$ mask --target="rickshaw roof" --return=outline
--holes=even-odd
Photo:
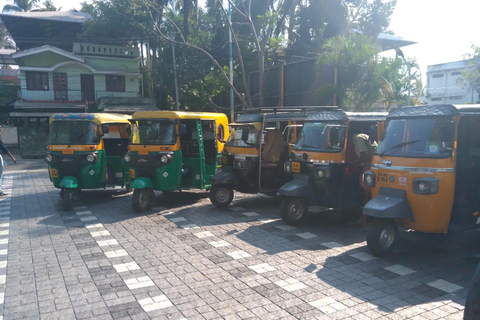
[[[60,114],[55,114],[50,117],[50,123],[57,120],[76,121],[81,120],[92,121],[97,124],[112,123],[129,123],[129,119],[132,117],[128,115],[109,113],[58,113]]]
[[[480,114],[480,104],[467,104],[465,105],[435,105],[427,106],[405,107],[396,108],[390,111],[387,118],[397,118],[420,117],[450,116],[455,116],[463,114]]]
[[[347,116],[349,120],[360,121],[380,121],[385,120],[388,114],[388,112],[346,112]]]
[[[223,113],[196,112],[191,112],[169,111],[164,111],[158,110],[160,111],[140,111],[136,112],[132,115],[132,119],[147,119],[151,118],[153,119],[157,118],[172,119],[211,119],[226,118],[226,115]]]
[[[275,113],[267,113],[245,114],[239,114],[234,124],[241,124],[248,123],[263,122],[265,119],[265,122],[284,121],[288,121],[303,120],[307,117],[305,112],[277,112]]]

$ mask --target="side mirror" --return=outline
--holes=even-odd
[[[109,128],[107,124],[102,124],[102,134],[104,135],[109,133]]]
[[[181,135],[185,135],[187,133],[187,129],[186,124],[179,124],[179,134]]]

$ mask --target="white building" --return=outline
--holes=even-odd
[[[428,105],[439,104],[456,104],[475,103],[479,100],[478,95],[475,91],[467,87],[458,84],[458,79],[462,77],[462,71],[468,68],[468,60],[459,61],[427,66],[427,79],[426,96],[425,100]]]

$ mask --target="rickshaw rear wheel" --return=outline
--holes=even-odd
[[[233,187],[225,184],[216,185],[211,188],[209,195],[211,202],[218,208],[223,208],[229,206],[232,201],[234,196]]]
[[[367,245],[369,249],[370,249],[374,256],[385,256],[391,253],[398,240],[398,227],[396,223],[393,219],[375,219],[371,224],[367,236]]]
[[[307,212],[308,208],[305,200],[299,197],[284,197],[281,202],[280,209],[281,217],[283,221],[290,225],[297,225],[301,223],[305,220],[307,216]]]
[[[139,213],[147,210],[150,208],[151,198],[151,194],[150,189],[135,189],[133,193],[132,200],[132,204],[135,211]]]
[[[64,211],[68,211],[72,209],[72,201],[74,190],[74,189],[64,189],[62,201],[63,209]]]

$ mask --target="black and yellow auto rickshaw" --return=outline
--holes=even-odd
[[[127,151],[130,129],[130,116],[117,114],[97,113],[88,114],[68,113],[66,114],[56,114],[50,117],[50,139],[47,153],[45,159],[49,166],[50,179],[55,187],[61,189],[64,210],[70,210],[72,206],[72,197],[75,190],[103,188],[113,186],[125,186],[129,192],[130,182],[128,167],[124,162],[124,156]]]
[[[300,223],[307,217],[309,206],[315,206],[327,209],[335,209],[343,216],[350,219],[361,216],[361,208],[366,201],[365,191],[362,187],[360,178],[362,167],[350,165],[357,158],[353,141],[356,134],[365,134],[369,136],[373,145],[382,132],[386,113],[355,113],[345,112],[338,108],[334,107],[322,111],[307,113],[302,132],[290,156],[290,161],[285,164],[285,171],[293,174],[293,179],[281,187],[278,192],[281,199],[280,211],[282,219],[287,223],[292,225]]]
[[[399,226],[412,230],[427,233],[444,233],[479,227],[480,220],[477,212],[480,207],[479,195],[480,185],[480,105],[437,105],[439,106],[409,107],[393,109],[388,116],[384,135],[373,158],[371,169],[363,175],[364,183],[372,188],[372,198],[365,206],[363,212],[372,221],[367,237],[368,248],[376,255],[384,255],[389,253],[397,243]]]
[[[280,186],[291,179],[291,174],[287,174],[283,168],[284,164],[288,159],[292,144],[300,132],[306,112],[285,112],[282,107],[275,113],[240,114],[235,122],[230,124],[230,136],[225,145],[222,157],[222,166],[212,178],[213,187],[210,191],[210,200],[217,207],[227,207],[234,198],[234,190],[244,193],[262,193],[274,197]]]
[[[132,130],[129,151],[125,157],[125,161],[129,164],[131,176],[133,180],[132,187],[134,191],[132,201],[135,211],[142,212],[150,207],[154,198],[154,189],[165,192],[183,189],[211,189],[211,176],[215,174],[220,161],[220,156],[223,149],[224,140],[228,138],[228,120],[225,114],[217,113],[183,112],[165,111],[135,112],[132,117]]]

